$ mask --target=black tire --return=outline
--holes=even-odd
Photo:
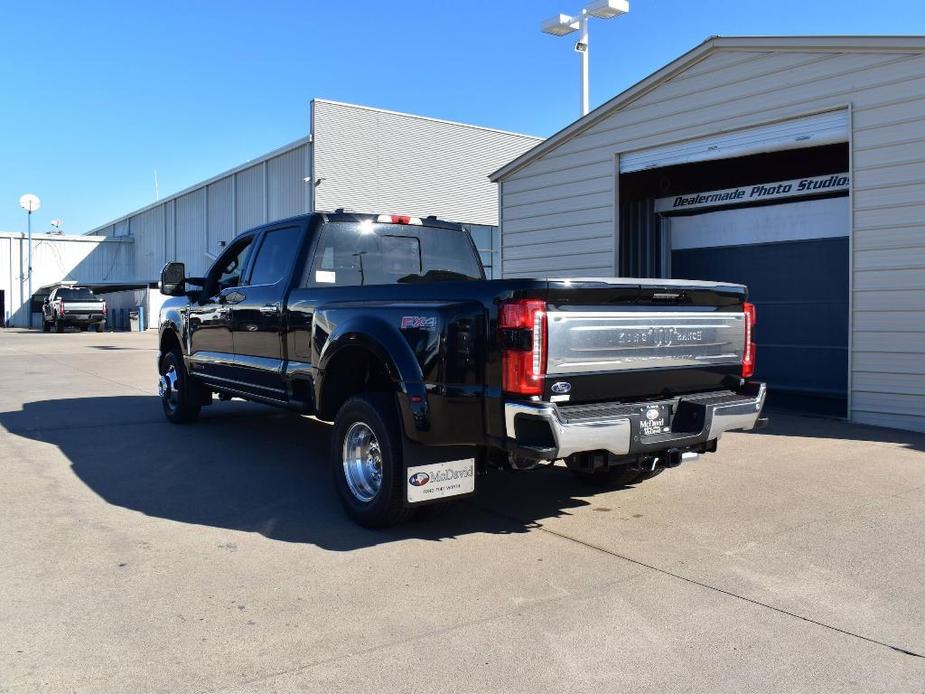
[[[42,325],[43,332],[50,332],[51,326],[51,324],[43,318]]]
[[[402,440],[403,436],[394,396],[389,393],[367,393],[350,399],[342,406],[336,416],[332,434],[331,459],[334,485],[348,515],[359,525],[369,528],[383,528],[407,521],[414,513],[414,509],[405,506],[405,488]],[[345,443],[349,434],[353,434],[365,435],[375,453],[371,456],[378,459],[379,478],[375,490],[357,483],[357,472],[349,476],[345,463]],[[368,438],[369,431],[374,438]]]
[[[182,358],[178,352],[172,351],[166,354],[161,361],[159,370],[162,383],[160,385],[162,407],[165,415],[169,421],[179,424],[186,424],[195,422],[199,415],[201,407],[201,401],[198,384],[188,375]],[[163,381],[165,377],[174,384],[169,388],[164,387]],[[172,368],[173,376],[169,376]]]
[[[95,324],[95,332],[100,333],[104,332],[105,325],[105,321],[101,321]]]
[[[55,332],[60,333],[62,333],[64,329],[64,325],[62,321],[60,319],[56,319],[54,322]]]
[[[579,479],[584,482],[593,486],[601,488],[621,488],[634,483],[639,476],[639,469],[629,465],[623,465],[602,469],[596,470],[593,474],[579,470],[571,469],[572,473]]]
[[[87,332],[89,328],[89,325],[87,324],[81,324],[80,327],[80,331],[83,332]]]

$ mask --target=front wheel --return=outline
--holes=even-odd
[[[404,469],[402,455],[402,431],[393,394],[369,393],[349,399],[341,408],[336,417],[332,435],[331,455],[334,483],[346,511],[355,522],[367,528],[387,527],[405,521],[413,515],[414,509],[405,506]]]
[[[196,385],[190,378],[185,368],[182,358],[178,352],[172,351],[165,355],[161,361],[160,368],[159,391],[164,412],[169,421],[182,424],[195,422],[199,415],[201,404],[197,391]]]
[[[62,333],[64,329],[64,324],[62,320],[58,319],[57,318],[54,322],[55,332],[60,333]]]
[[[42,326],[43,332],[50,332],[51,326],[50,322],[46,320],[43,318],[42,322]]]

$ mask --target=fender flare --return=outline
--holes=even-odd
[[[317,366],[321,376],[315,383],[315,402],[320,404],[324,396],[327,380],[325,375],[331,364],[345,349],[358,348],[365,349],[384,365],[390,378],[397,387],[400,394],[399,402],[404,420],[409,417],[420,422],[423,414],[426,418],[426,395],[421,368],[412,349],[396,327],[380,318],[365,314],[346,319],[331,333],[320,354]]]
[[[361,347],[367,349],[385,365],[392,380],[399,384],[421,382],[423,378],[421,369],[414,354],[398,329],[381,319],[367,315],[352,317],[338,325],[326,342],[319,356],[318,367],[322,372],[326,371],[334,358],[344,349],[352,347]]]

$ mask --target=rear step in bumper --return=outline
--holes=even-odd
[[[695,430],[678,431],[647,437],[640,436],[640,421],[646,409],[657,403],[618,404],[593,406],[595,416],[588,416],[587,409],[578,416],[572,416],[555,404],[543,402],[505,402],[506,434],[517,450],[530,456],[549,460],[565,458],[575,453],[603,450],[617,456],[643,454],[675,448],[684,448],[717,439],[728,430],[753,430],[767,421],[761,414],[766,395],[766,384],[757,382],[748,382],[741,392],[706,393],[682,397],[676,401],[674,429],[679,423],[679,414],[684,410],[684,421],[695,424]],[[547,423],[552,440],[540,441],[535,439],[536,423]],[[517,428],[520,422],[528,426]]]

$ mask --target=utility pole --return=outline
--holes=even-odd
[[[40,199],[36,195],[27,193],[20,198],[19,202],[21,207],[27,211],[28,247],[27,275],[28,281],[27,288],[28,294],[26,303],[27,307],[27,319],[28,327],[32,328],[32,298],[33,294],[32,283],[32,246],[31,215],[40,208],[41,204]]]

